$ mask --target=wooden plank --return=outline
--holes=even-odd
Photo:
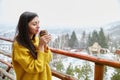
[[[7,77],[12,80],[15,80],[14,76],[9,73],[7,73],[4,69],[0,68],[0,72]]]
[[[104,65],[103,65],[96,63],[95,62],[95,67],[94,71],[95,69],[94,74],[94,80],[103,80],[104,70]]]
[[[77,80],[77,78],[71,76],[66,74],[61,73],[55,70],[51,69],[52,73],[52,75],[56,77],[61,79],[62,80]]]
[[[2,50],[0,50],[0,54],[2,54],[3,55],[11,58],[12,57],[11,53],[8,53]]]

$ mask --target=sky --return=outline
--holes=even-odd
[[[27,11],[36,12],[39,16],[40,21],[40,25],[54,26],[59,25],[75,25],[77,26],[86,25],[90,26],[95,25],[102,25],[117,21],[120,21],[120,0],[0,0],[0,24],[17,24],[20,14],[21,14],[25,11]]]

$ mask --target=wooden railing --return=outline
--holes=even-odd
[[[89,61],[94,63],[95,64],[94,69],[94,80],[103,80],[104,68],[105,65],[108,66],[116,68],[120,68],[120,62],[116,61],[111,61],[106,59],[98,58],[93,56],[82,54],[76,54],[76,53],[63,50],[58,49],[50,48],[52,52],[57,54],[64,55],[70,57],[76,58]],[[63,80],[77,80],[75,78],[65,74],[62,74],[53,70],[52,71],[53,76],[55,76]],[[0,39],[1,40],[3,40],[12,42],[12,40],[1,38]],[[7,65],[11,67],[10,64],[5,64]]]

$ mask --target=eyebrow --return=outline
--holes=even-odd
[[[39,23],[41,21],[34,21],[31,23]]]

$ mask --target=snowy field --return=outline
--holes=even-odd
[[[57,78],[53,76],[52,75],[52,80],[60,80],[62,79]]]

